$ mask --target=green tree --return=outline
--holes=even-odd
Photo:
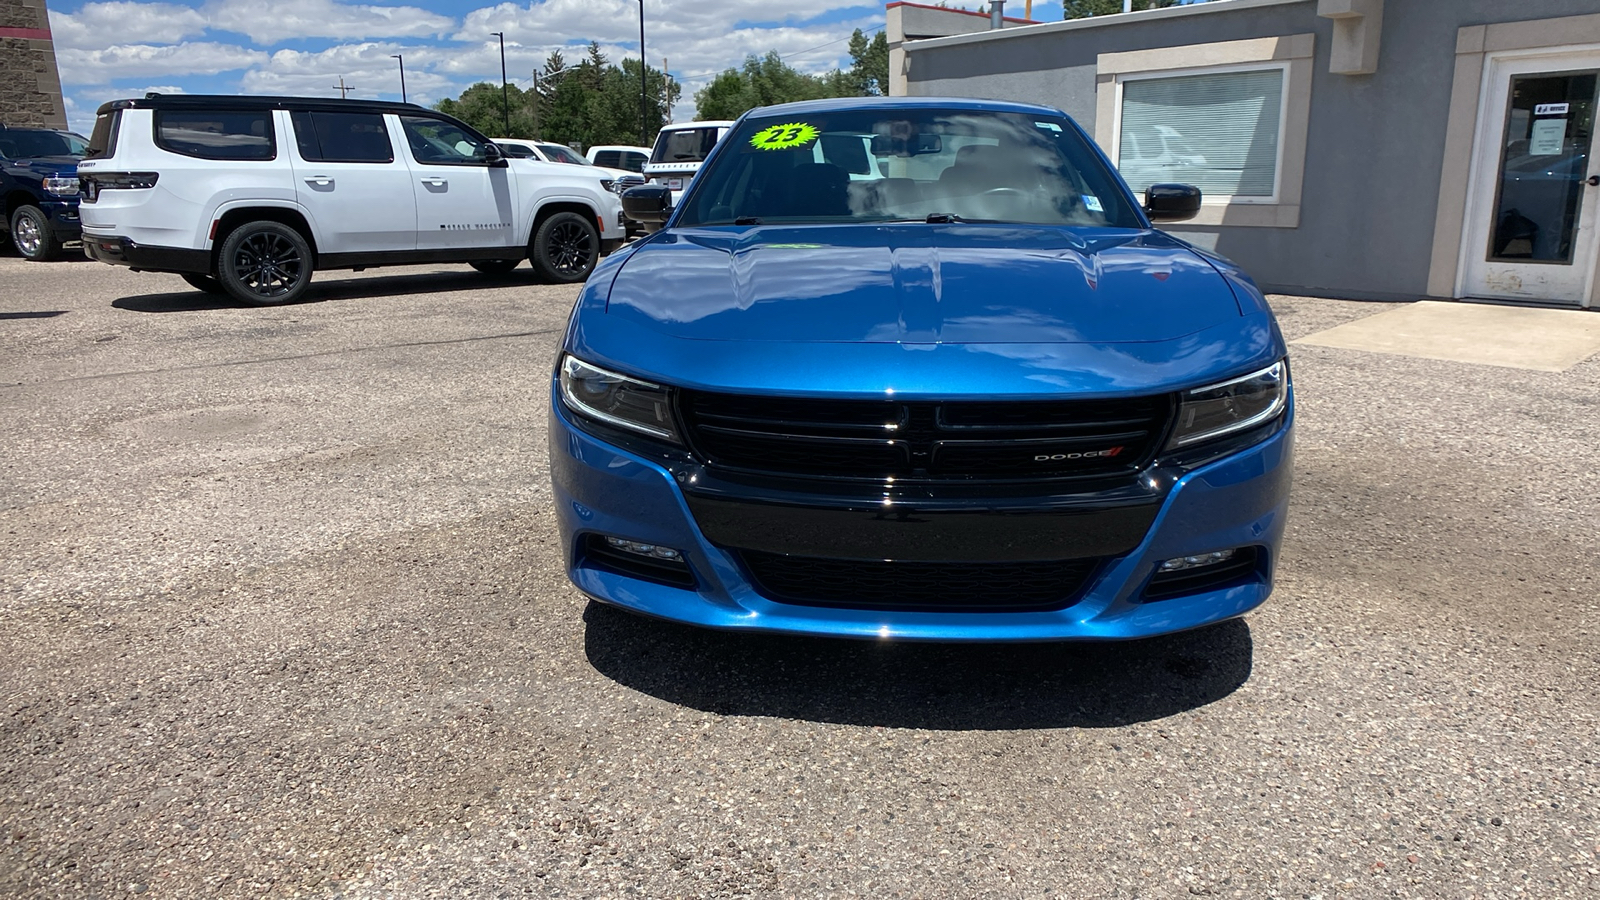
[[[513,84],[506,89],[510,112],[510,128],[507,132],[501,86],[484,81],[470,86],[457,100],[444,99],[435,104],[435,109],[460,119],[486,135],[497,137],[532,138],[535,131],[532,97]]]
[[[848,45],[852,65],[847,74],[853,93],[864,96],[883,96],[889,93],[888,47],[885,31],[880,30],[869,40],[859,28],[853,32]]]
[[[1076,19],[1122,12],[1122,0],[1063,0],[1063,19]],[[1169,7],[1179,5],[1182,0],[1133,0],[1132,7],[1134,11]],[[1188,0],[1188,2],[1205,2],[1205,0]]]
[[[782,103],[855,94],[849,78],[836,71],[823,76],[815,76],[802,73],[785,63],[775,51],[771,51],[764,57],[748,56],[741,69],[727,69],[695,95],[697,114],[700,119],[733,119],[752,108]]]

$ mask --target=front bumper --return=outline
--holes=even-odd
[[[81,224],[79,212],[79,202],[75,199],[69,200],[45,200],[40,203],[41,210],[46,214],[55,237],[60,243],[80,240]]]
[[[128,237],[100,235],[83,235],[84,254],[92,259],[114,265],[128,266],[138,271],[202,274],[210,274],[210,251],[181,248],[142,246]]]
[[[576,428],[568,412],[553,397],[549,428],[552,481],[569,576],[578,589],[597,600],[655,617],[712,628],[858,638],[948,641],[1125,640],[1185,630],[1240,616],[1266,600],[1282,538],[1292,472],[1293,402],[1279,427],[1263,441],[1189,471],[1156,466],[1144,473],[1145,501],[1127,493],[1114,497],[1036,497],[1026,500],[968,502],[898,520],[850,514],[849,509],[788,506],[767,520],[774,498],[710,497],[664,465]],[[1009,612],[937,612],[826,607],[777,602],[759,591],[729,541],[742,549],[828,555],[858,537],[850,528],[864,529],[874,547],[901,541],[910,553],[925,558],[1038,559],[1040,547],[1102,558],[1076,602],[1058,610]],[[1141,599],[1161,560],[1235,547],[1255,547],[1262,559],[1255,576],[1211,590],[1158,600]],[[694,577],[694,588],[677,587],[626,575],[592,562],[580,548],[589,535],[607,535],[680,550]],[[966,534],[965,557],[952,557],[952,547]],[[1075,527],[1074,516],[1091,516],[1092,527]],[[774,529],[787,521],[796,525],[787,536]]]

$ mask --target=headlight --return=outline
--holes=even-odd
[[[569,355],[563,355],[559,377],[562,396],[568,406],[579,414],[604,422],[681,444],[672,414],[669,392],[661,386],[631,378],[589,364]]]
[[[43,179],[43,185],[46,191],[52,194],[63,196],[75,195],[79,193],[79,179],[75,176],[51,176]]]
[[[609,192],[618,193],[618,189],[617,182],[609,179],[601,179],[600,184],[603,189]]]
[[[1177,416],[1177,423],[1166,449],[1172,450],[1249,428],[1272,419],[1285,407],[1289,385],[1287,360],[1281,360],[1263,369],[1231,380],[1188,391],[1182,396]]]

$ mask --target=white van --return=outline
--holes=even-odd
[[[672,192],[672,200],[675,207],[679,195],[688,185],[706,157],[734,123],[730,120],[709,120],[667,125],[661,130],[654,144],[650,159],[645,165],[643,173],[648,181],[663,184]]]

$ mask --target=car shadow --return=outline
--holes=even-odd
[[[1002,730],[1073,727],[1115,727],[1164,718],[1206,705],[1232,693],[1250,677],[1254,643],[1244,620],[1232,620],[1192,632],[1131,642],[976,645],[834,640],[711,631],[648,619],[591,601],[585,611],[587,659],[600,673],[625,686],[675,704],[724,715],[767,716],[840,724],[949,730]]]
[[[491,276],[471,271],[422,273],[339,280],[314,281],[300,300],[290,306],[338,300],[370,299],[417,294],[498,289],[547,285],[537,279],[531,269],[521,269],[502,276]],[[114,308],[141,313],[163,313],[258,308],[223,296],[186,288],[178,291],[122,297],[112,302]]]

